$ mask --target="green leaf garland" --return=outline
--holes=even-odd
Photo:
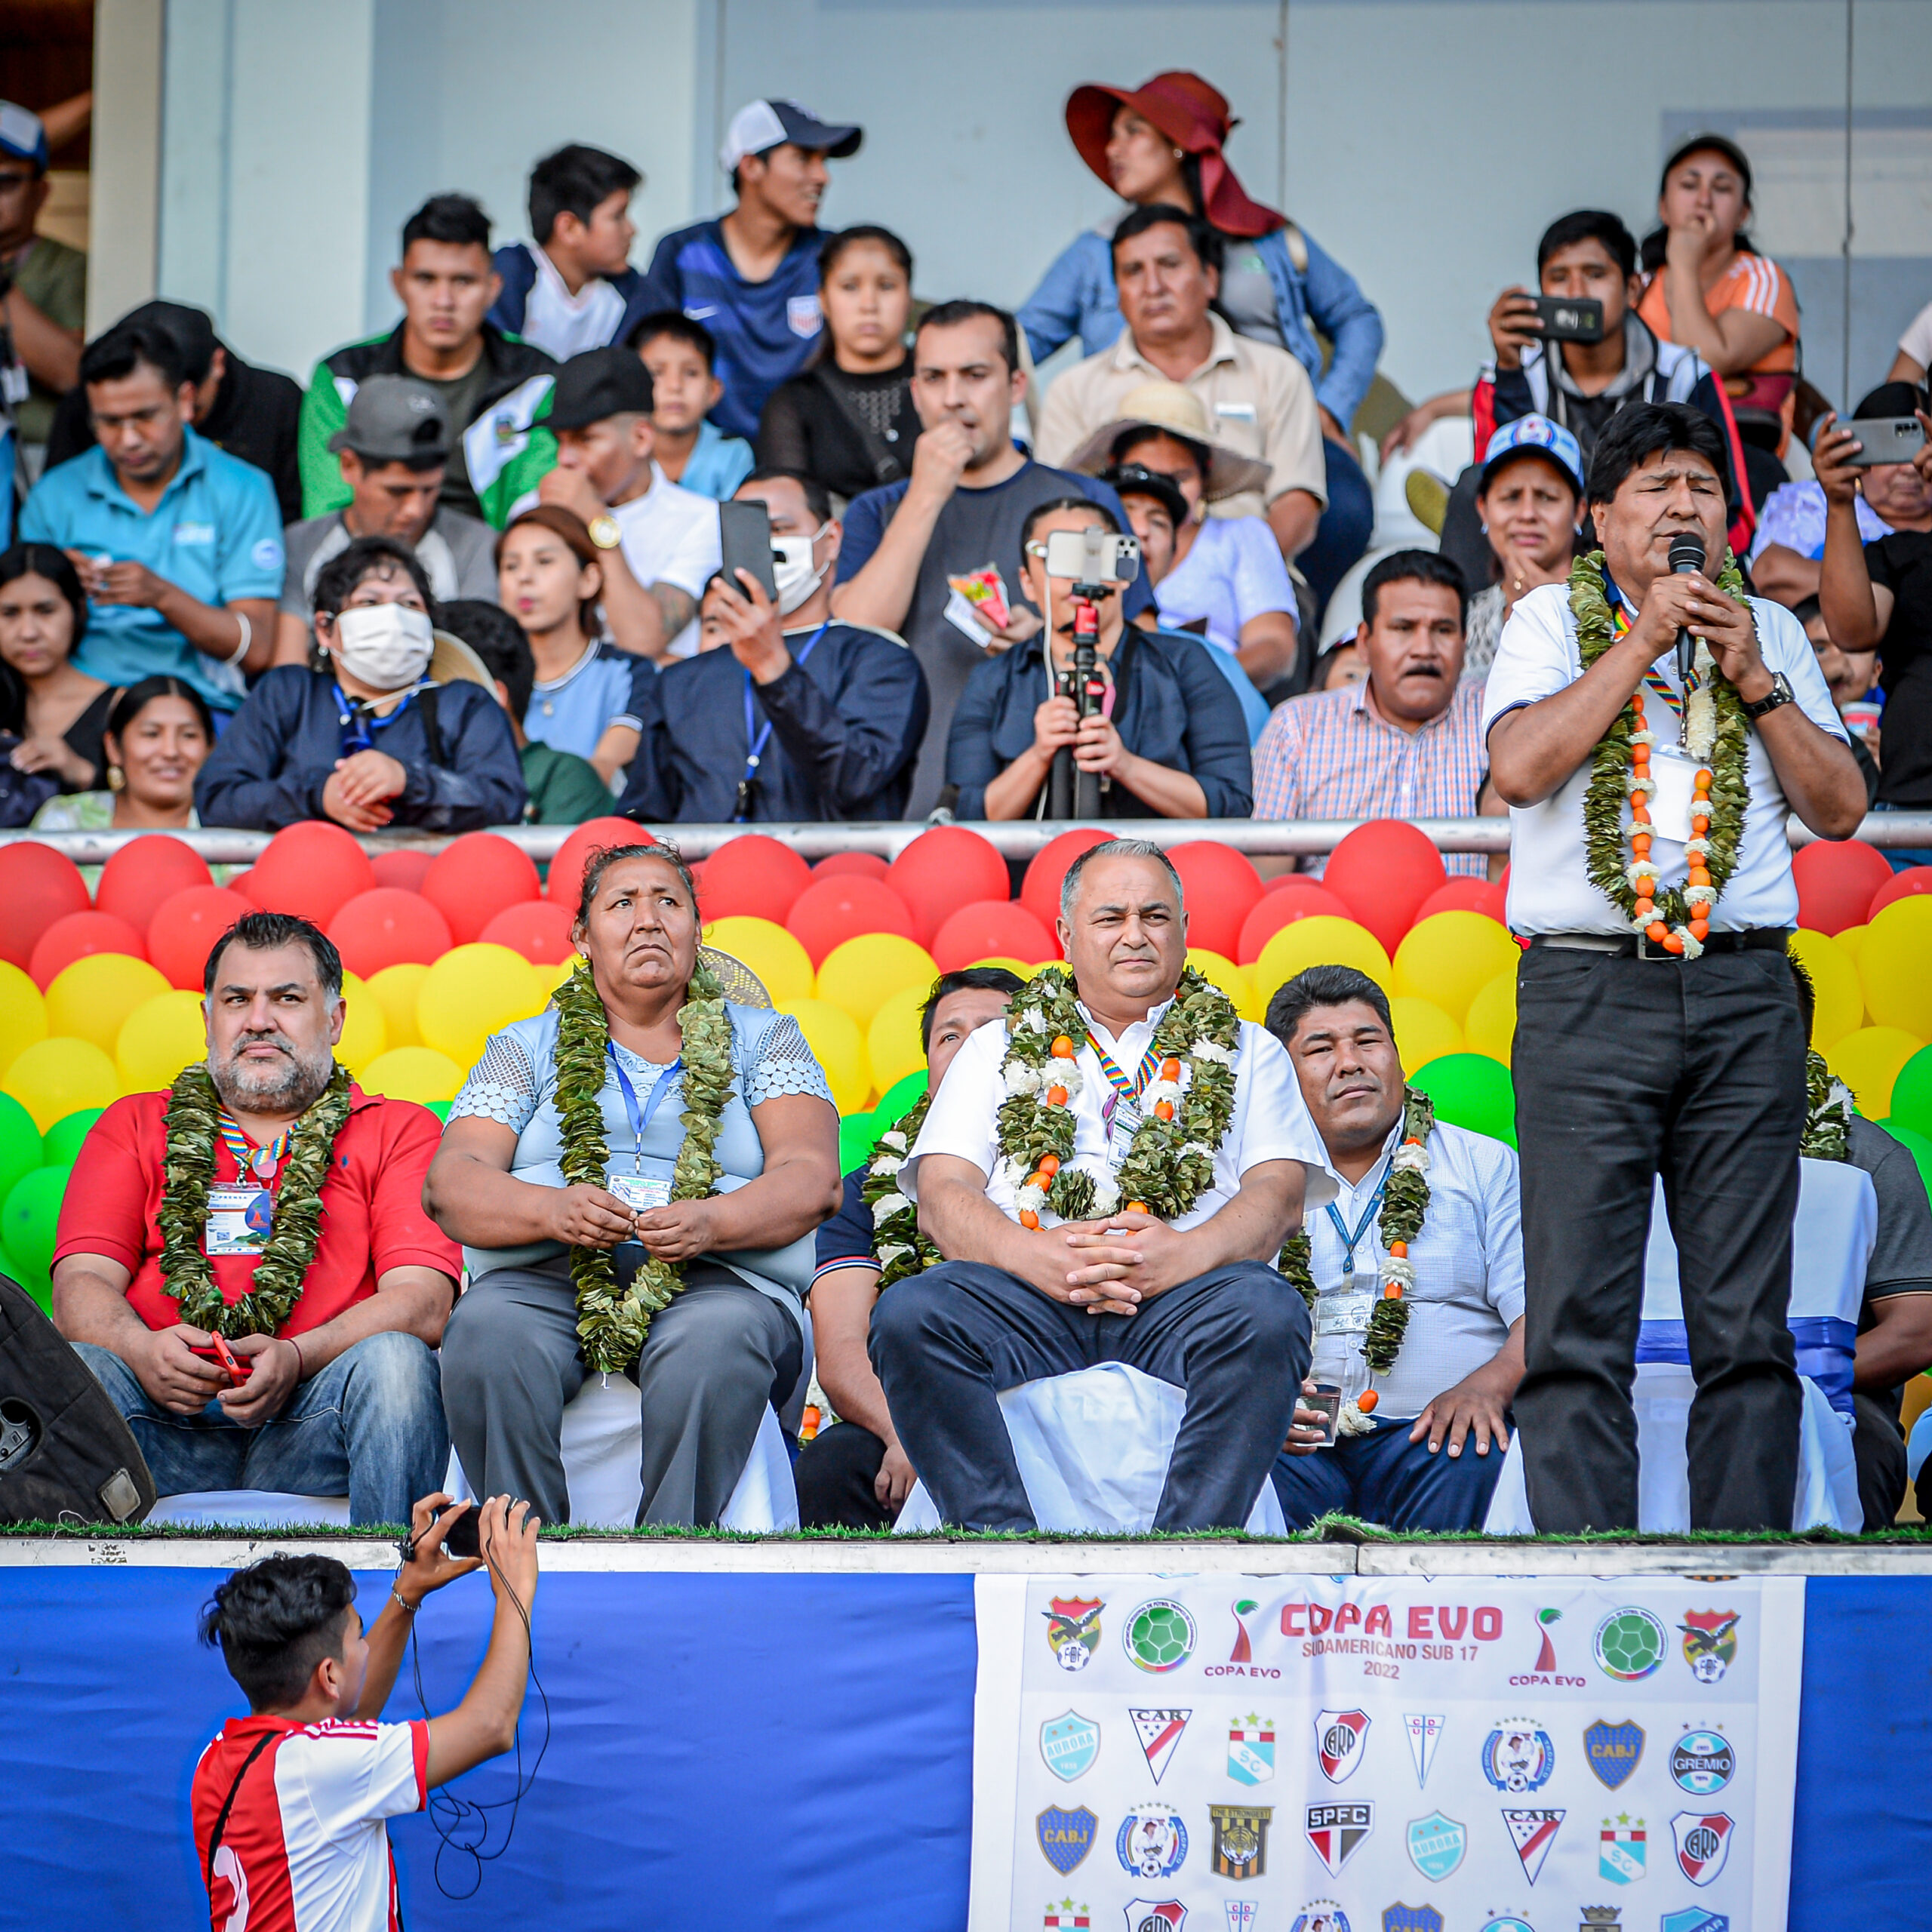
[[[941,1258],[935,1246],[920,1229],[916,1205],[900,1191],[897,1178],[923,1124],[932,1098],[930,1089],[879,1140],[862,1187],[862,1196],[874,1215],[874,1251],[881,1265],[880,1291],[939,1263]]]

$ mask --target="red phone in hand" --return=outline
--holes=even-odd
[[[209,1346],[189,1346],[191,1353],[217,1364],[228,1374],[231,1386],[239,1386],[253,1372],[253,1358],[238,1358],[222,1335],[215,1334]]]

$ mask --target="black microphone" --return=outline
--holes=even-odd
[[[1696,574],[1703,570],[1707,553],[1702,540],[1694,535],[1682,534],[1672,540],[1668,552],[1669,568],[1673,574]],[[1687,690],[1694,666],[1695,641],[1688,627],[1680,627],[1677,638],[1677,666],[1680,680]]]

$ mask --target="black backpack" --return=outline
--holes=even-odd
[[[29,1294],[11,1279],[0,1274],[0,1522],[132,1523],[143,1518],[157,1500],[155,1486],[136,1439],[104,1389]]]

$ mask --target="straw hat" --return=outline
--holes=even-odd
[[[460,681],[478,684],[494,695],[495,681],[472,647],[450,632],[438,628],[432,632],[434,641],[432,657],[426,675],[429,681],[438,685]]]
[[[1138,386],[1121,398],[1119,416],[1088,437],[1066,466],[1081,473],[1097,476],[1113,463],[1113,446],[1122,432],[1132,428],[1150,427],[1207,447],[1210,457],[1204,494],[1210,500],[1263,488],[1272,470],[1270,463],[1238,452],[1216,441],[1205,406],[1198,396],[1180,383],[1157,380]]]

